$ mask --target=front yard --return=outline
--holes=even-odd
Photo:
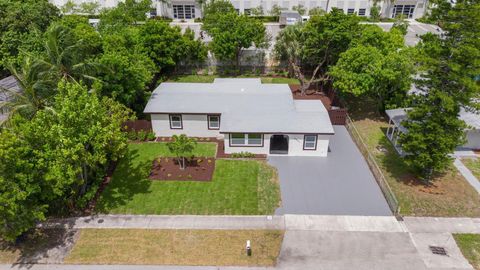
[[[411,174],[407,166],[396,152],[390,142],[385,135],[388,124],[385,118],[375,111],[375,106],[370,103],[360,103],[350,104],[349,113],[356,127],[365,143],[374,157],[397,198],[401,207],[400,214],[410,216],[436,216],[457,217],[461,216],[474,217],[480,217],[480,196],[474,189],[453,166],[444,174],[435,178],[432,186],[425,186]]]
[[[283,231],[273,230],[153,230],[131,229],[85,229],[80,232],[79,239],[69,255],[64,262],[68,264],[121,264],[194,265],[237,266],[274,266],[279,253],[283,237]],[[252,250],[252,256],[247,256],[245,250],[246,240],[251,240]]]
[[[465,257],[469,262],[476,270],[480,270],[480,234],[453,234],[454,237],[461,251]]]
[[[462,162],[472,173],[480,182],[480,159],[476,158],[462,158]]]
[[[276,170],[263,162],[252,160],[225,160],[217,159],[212,181],[208,182],[188,181],[153,181],[148,178],[151,170],[153,160],[158,157],[174,156],[168,151],[165,143],[141,143],[139,144],[130,144],[125,158],[119,162],[110,182],[102,194],[96,208],[97,212],[113,214],[167,214],[180,215],[184,214],[209,215],[256,215],[273,214],[280,202],[280,194]],[[198,143],[193,155],[201,157],[214,157],[216,152],[216,143]]]

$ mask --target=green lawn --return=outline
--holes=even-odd
[[[397,198],[400,205],[400,214],[408,216],[438,216],[457,217],[459,216],[480,217],[480,196],[474,189],[453,166],[448,171],[443,174],[436,176],[431,186],[425,186],[412,174],[407,166],[394,149],[392,145],[385,135],[388,125],[384,117],[375,111],[376,106],[364,101],[355,103],[352,100],[349,104],[349,113],[356,127],[379,166]]]
[[[171,79],[171,81],[176,82],[201,83],[211,83],[213,82],[215,78],[219,78],[221,76],[215,75],[186,75],[184,76],[179,76]],[[241,78],[250,78],[248,77],[256,78],[260,77],[262,82],[262,83],[271,84],[299,84],[298,80],[294,78],[275,77],[255,76],[250,76],[242,75],[236,77]]]
[[[463,157],[462,162],[472,173],[480,182],[480,159],[476,158],[464,158]]]
[[[139,144],[130,144],[127,155],[118,165],[110,183],[102,194],[96,210],[103,213],[120,214],[162,214],[245,215],[273,214],[279,203],[279,187],[277,182],[275,169],[262,162],[257,161],[229,160],[217,160],[212,182],[178,181],[152,181],[148,179],[153,160],[160,156],[172,156],[164,143],[143,143]],[[216,145],[212,143],[199,143],[194,154],[198,156],[214,156]]]
[[[480,234],[454,234],[454,237],[460,249],[465,257],[476,270],[480,270]]]

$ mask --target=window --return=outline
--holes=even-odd
[[[415,5],[394,5],[393,11],[392,14],[392,18],[396,18],[398,16],[403,15],[407,18],[412,18],[414,13],[415,7]]]
[[[219,129],[220,127],[220,116],[218,115],[208,115],[208,129],[213,129],[211,130]]]
[[[356,9],[350,9],[350,8],[347,10],[347,14],[354,14],[355,10]]]
[[[170,120],[170,128],[173,129],[181,129],[183,128],[182,117],[181,115],[171,115],[169,116]]]
[[[244,9],[244,13],[245,15],[250,16],[251,14],[251,9]]]
[[[193,5],[173,5],[173,11],[175,20],[176,19],[194,19],[195,17],[195,6]]]
[[[305,135],[304,138],[304,145],[303,149],[306,150],[316,150],[317,142],[317,135]]]
[[[365,16],[366,14],[366,9],[364,8],[360,8],[362,9],[359,9],[358,15],[361,16]]]
[[[230,146],[263,146],[263,135],[261,134],[256,134],[232,133],[234,134],[230,134]]]

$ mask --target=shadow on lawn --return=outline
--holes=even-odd
[[[31,268],[35,264],[58,264],[62,262],[73,246],[77,238],[78,234],[78,230],[62,229],[33,229],[18,238],[15,244],[12,244],[0,241],[0,251],[6,252],[19,253],[18,256],[13,263],[15,265],[21,265],[21,268]]]
[[[148,179],[151,169],[153,160],[142,160],[139,156],[138,150],[129,150],[124,158],[118,164],[113,174],[111,182],[108,184],[100,198],[95,211],[101,213],[107,213],[111,210],[126,205],[131,200],[134,195],[149,193],[149,188],[152,183],[152,181]]]

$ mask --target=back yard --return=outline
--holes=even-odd
[[[388,124],[383,116],[374,110],[376,105],[364,101],[349,104],[349,113],[356,127],[370,151],[372,153],[398,200],[400,205],[400,212],[402,215],[417,216],[449,216],[454,217],[459,216],[480,217],[480,196],[453,166],[445,173],[436,177],[433,182],[433,186],[425,186],[411,174],[407,166],[396,152],[390,142],[385,135]]]
[[[141,143],[129,145],[127,156],[118,165],[108,185],[99,199],[96,210],[101,213],[120,214],[173,214],[177,215],[186,214],[211,215],[252,215],[273,214],[279,204],[280,196],[276,170],[264,162],[252,160],[227,160],[217,159],[212,181],[207,182],[189,181],[153,181],[148,179],[154,158],[173,156],[168,150],[165,143]],[[216,143],[198,143],[193,155],[200,157],[214,157],[216,152]]]

